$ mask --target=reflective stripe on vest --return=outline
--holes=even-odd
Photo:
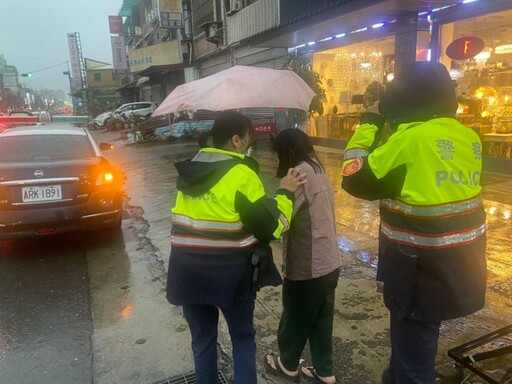
[[[399,212],[405,215],[423,217],[427,217],[446,216],[454,214],[458,214],[471,211],[477,208],[483,204],[481,196],[479,196],[472,199],[461,201],[444,204],[424,206],[410,205],[401,201],[393,199],[385,199],[381,200],[381,207],[393,211]]]
[[[230,231],[235,232],[240,231],[243,227],[242,221],[231,222],[227,222],[207,220],[199,220],[185,215],[179,214],[172,214],[172,223],[191,228],[196,230],[215,231]]]
[[[248,247],[255,244],[259,241],[252,235],[243,230],[243,225],[241,221],[231,222],[227,222],[195,219],[189,216],[178,214],[173,214],[172,220],[173,226],[171,237],[172,244],[176,246],[190,247],[230,249]]]
[[[370,152],[366,149],[358,148],[353,148],[355,149],[350,149],[345,151],[344,159],[345,161],[351,159],[361,157],[368,157],[369,153]]]
[[[279,219],[283,226],[284,227],[283,232],[284,232],[289,229],[289,225],[290,225],[288,220],[284,214],[280,214],[279,217]]]
[[[178,235],[172,235],[171,237],[172,245],[177,246],[198,248],[214,248],[223,249],[227,248],[232,249],[249,247],[258,243],[258,239],[251,235],[239,240],[217,239],[209,239],[202,237],[197,237]]]
[[[486,232],[486,225],[485,223],[478,227],[469,229],[466,229],[456,233],[433,235],[428,235],[391,227],[386,222],[381,222],[381,233],[390,239],[399,243],[427,248],[443,248],[462,245],[465,243],[469,243],[477,239]]]

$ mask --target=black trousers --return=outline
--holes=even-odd
[[[217,355],[217,342],[218,330],[219,308],[211,305],[183,305],[183,311],[191,332],[197,384],[218,384]],[[253,322],[253,316],[255,301],[252,297],[244,300],[237,300],[230,307],[220,308],[227,322],[233,349],[234,373],[234,384],[256,384],[257,380],[256,367],[256,353],[255,332]]]
[[[281,361],[287,370],[296,370],[302,353],[308,339],[312,357],[312,363],[318,375],[326,377],[333,375],[332,368],[332,341],[333,319],[335,292],[339,276],[339,268],[327,275],[314,279],[299,281],[284,280],[283,289],[283,311],[278,330],[278,342]]]
[[[424,322],[402,317],[391,311],[390,327],[391,349],[391,356],[389,369],[383,376],[383,384],[435,384],[435,362],[438,346],[440,322]]]

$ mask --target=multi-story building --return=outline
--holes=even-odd
[[[2,78],[2,87],[4,93],[8,93],[14,96],[19,96],[20,90],[20,85],[18,79],[18,71],[15,65],[8,65],[3,55],[0,55],[0,74]]]
[[[375,83],[385,86],[404,63],[419,60],[439,61],[446,65],[456,82],[460,106],[457,117],[479,132],[485,145],[484,150],[495,157],[512,157],[512,21],[512,2],[507,0],[300,0],[189,0],[182,4],[171,4],[181,11],[185,21],[181,29],[173,30],[178,41],[167,54],[181,52],[172,59],[183,63],[168,64],[164,68],[169,73],[181,71],[185,62],[197,68],[183,71],[164,86],[153,83],[152,78],[163,84],[162,76],[155,76],[154,71],[163,70],[141,58],[131,63],[140,77],[143,95],[156,93],[163,97],[178,83],[209,75],[238,64],[280,69],[285,67],[289,55],[309,57],[313,69],[320,74],[327,97],[323,105],[324,115],[311,118],[308,132],[319,143],[340,146],[350,138],[363,106],[363,94]],[[138,21],[134,22],[130,42],[135,51],[162,39],[161,33],[154,29],[150,10],[156,0],[144,0],[139,3]],[[258,110],[263,115],[274,115],[279,127],[289,126],[282,117],[287,111]],[[494,131],[507,135],[503,142],[494,141]],[[142,64],[145,68],[137,72]]]
[[[125,41],[127,46],[129,70],[131,78],[120,90],[124,101],[151,101],[159,103],[178,85],[184,83],[188,76],[187,67],[191,66],[190,49],[191,45],[190,22],[190,10],[188,1],[174,0],[124,0],[119,15],[124,18]]]
[[[120,102],[120,98],[116,91],[117,89],[121,87],[124,76],[114,70],[114,68],[111,64],[85,58],[85,66],[87,82],[87,91],[89,110],[90,115],[96,115],[106,110],[114,109]]]

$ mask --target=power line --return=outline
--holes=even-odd
[[[24,73],[29,73],[31,74],[43,71],[60,66],[65,64],[69,62],[67,61],[63,61],[65,62],[51,66],[36,70],[32,71],[28,71]]]

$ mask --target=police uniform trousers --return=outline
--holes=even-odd
[[[225,317],[229,330],[233,349],[234,369],[234,384],[257,384],[255,331],[253,321],[253,316],[255,301],[255,296],[247,296],[242,299],[234,300],[230,306],[221,308],[211,305],[183,305],[183,312],[190,328],[192,339],[192,347],[194,358],[197,384],[218,384],[217,357],[217,344],[219,309]]]
[[[391,355],[389,368],[383,374],[383,384],[436,384],[435,365],[435,361],[437,352],[439,335],[440,322],[428,322],[418,321],[405,316],[405,318],[394,310],[390,310],[390,325]]]

